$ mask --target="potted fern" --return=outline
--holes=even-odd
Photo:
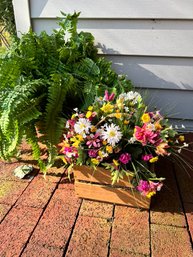
[[[49,167],[53,165],[57,152],[57,146],[63,132],[63,128],[66,118],[71,112],[74,107],[85,108],[92,102],[96,95],[108,88],[110,92],[114,91],[120,93],[131,88],[131,83],[122,76],[120,77],[112,70],[111,63],[104,59],[97,56],[97,49],[94,45],[94,38],[91,33],[83,32],[77,33],[77,24],[79,13],[68,15],[62,13],[63,17],[59,19],[60,30],[54,30],[50,36],[45,31],[38,35],[31,30],[20,38],[16,38],[6,53],[0,56],[0,157],[8,161],[17,154],[19,147],[24,137],[31,145],[34,159],[38,162],[40,169],[44,171]],[[48,157],[45,163],[41,158],[41,151],[39,143],[43,143],[47,147]]]

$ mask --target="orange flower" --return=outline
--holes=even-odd
[[[156,130],[161,130],[162,128],[162,127],[159,122],[156,122],[155,125]]]

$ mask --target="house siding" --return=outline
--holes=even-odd
[[[50,34],[57,26],[56,17],[60,16],[60,10],[66,13],[81,12],[78,29],[90,32],[94,35],[96,44],[99,50],[99,54],[104,56],[113,62],[113,67],[117,72],[126,74],[138,90],[142,92],[150,105],[158,108],[168,115],[173,123],[181,126],[182,122],[186,127],[186,130],[193,131],[193,33],[193,1],[191,0],[127,0],[98,0],[94,2],[89,0],[81,0],[77,1],[73,0],[13,0],[17,27],[18,32],[26,32],[30,26],[38,33],[45,29]],[[25,11],[24,6],[26,11],[23,23],[21,17]],[[26,3],[21,6],[21,2]]]

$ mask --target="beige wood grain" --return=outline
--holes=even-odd
[[[150,205],[150,199],[142,196],[137,191],[129,189],[118,188],[114,188],[107,185],[99,185],[86,183],[75,181],[75,191],[78,197],[88,199],[118,204],[142,208],[149,209]]]
[[[85,165],[81,166],[75,166],[74,169],[74,174],[75,180],[79,180],[83,181],[92,182],[111,185],[112,181],[111,179],[111,175],[110,171],[100,167],[98,167],[96,171],[92,168]],[[131,175],[130,177],[125,176],[124,178],[119,180],[119,182],[114,185],[117,186],[121,186],[126,187],[133,188],[133,186],[130,182],[131,178],[132,179]]]

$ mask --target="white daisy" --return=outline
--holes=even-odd
[[[112,123],[111,125],[105,124],[105,129],[101,134],[101,136],[103,140],[107,140],[107,141],[110,145],[115,146],[115,144],[119,142],[119,141],[122,137],[122,133],[120,131],[120,127],[115,125],[115,124]]]
[[[88,119],[82,118],[81,118],[75,123],[74,128],[75,132],[82,135],[84,138],[86,132],[87,133],[88,133],[90,128],[91,128],[91,123]]]

